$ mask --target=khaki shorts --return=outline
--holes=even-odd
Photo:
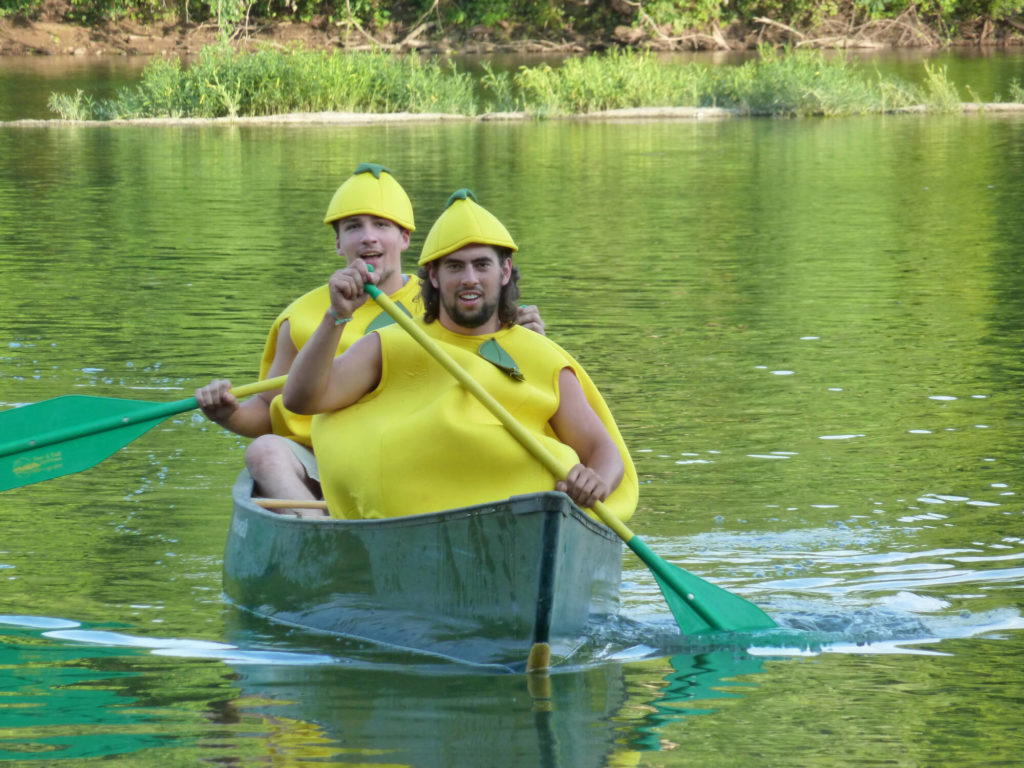
[[[287,440],[293,453],[303,465],[309,478],[319,483],[320,479],[318,465],[316,458],[312,450],[308,447],[288,438]]]

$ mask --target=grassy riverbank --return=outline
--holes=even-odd
[[[445,113],[469,116],[498,112],[518,112],[537,117],[554,117],[636,107],[721,107],[741,114],[806,116],[878,113],[919,106],[944,113],[961,109],[959,93],[942,68],[927,68],[922,86],[875,73],[842,57],[826,57],[821,51],[761,49],[759,58],[734,67],[664,62],[649,53],[619,52],[567,59],[556,68],[546,64],[500,72],[487,68],[479,80],[439,59],[379,52],[328,53],[299,47],[288,50],[266,47],[246,54],[220,44],[206,48],[192,66],[184,66],[179,59],[155,59],[144,72],[140,83],[110,99],[95,99],[85,92],[52,94],[48,106],[64,120],[246,117],[308,112],[405,113]],[[1016,81],[997,100],[1024,102],[1024,87]]]

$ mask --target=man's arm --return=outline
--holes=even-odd
[[[360,339],[340,356],[334,357],[340,335],[340,327],[335,326],[333,317],[328,313],[317,330],[298,355],[284,389],[284,406],[295,413],[312,414],[339,410],[353,404],[377,386],[381,377],[382,357],[380,338],[375,332]]]
[[[258,437],[271,432],[270,403],[281,389],[260,393],[241,403],[230,392],[231,382],[227,380],[214,380],[209,384],[196,390],[195,394],[199,407],[210,420],[231,431],[246,437]],[[287,374],[298,352],[290,336],[290,325],[286,320],[279,328],[275,354],[266,378]]]
[[[625,473],[625,467],[617,446],[604,424],[588,402],[579,381],[571,368],[563,368],[559,375],[560,404],[557,411],[549,422],[560,440],[574,449],[582,462],[570,469],[566,480],[556,483],[556,490],[567,493],[579,507],[586,508],[599,500],[603,501],[617,488]]]
[[[368,299],[363,285],[372,278],[363,261],[356,261],[349,267],[335,273],[330,280],[331,305],[314,333],[296,357],[284,389],[284,406],[295,413],[312,414],[338,410],[354,403],[377,386],[381,376],[382,356],[379,336],[374,333],[364,337],[355,343],[341,356],[335,357],[345,321]]]

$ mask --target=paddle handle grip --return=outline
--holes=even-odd
[[[374,285],[367,283],[365,289],[369,295],[469,392],[477,398],[529,452],[557,478],[564,480],[570,470],[556,457],[485,389],[460,366],[454,359],[417,325],[415,321],[399,309],[390,298]],[[590,507],[606,525],[628,544],[634,537],[634,533],[599,500]]]

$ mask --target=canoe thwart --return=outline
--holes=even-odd
[[[298,500],[262,498],[253,497],[252,502],[265,509],[271,510],[282,509],[319,509],[326,510],[328,509],[326,501],[322,500]]]

